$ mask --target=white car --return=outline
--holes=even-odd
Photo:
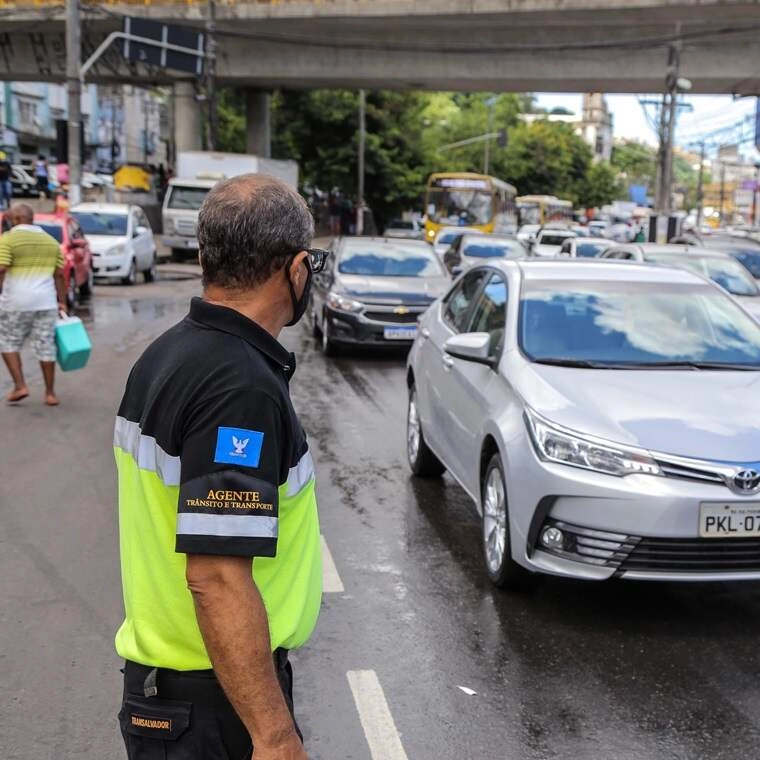
[[[157,249],[149,222],[143,210],[138,205],[110,203],[82,203],[71,210],[89,241],[92,252],[93,270],[96,278],[120,279],[124,284],[131,285],[137,283],[137,274],[141,272],[146,283],[155,280],[157,263]]]
[[[424,232],[420,223],[416,220],[393,219],[389,225],[384,229],[383,237],[422,240],[424,236]]]
[[[568,229],[558,228],[542,228],[537,235],[531,250],[532,255],[540,257],[552,257],[558,255],[562,246],[567,239],[577,237],[576,234]]]
[[[541,225],[537,224],[524,224],[518,229],[516,237],[521,242],[525,244],[532,244],[537,234],[541,230]]]
[[[666,581],[760,580],[760,426],[760,326],[717,286],[690,271],[639,264],[613,266],[594,259],[521,260],[495,259],[467,271],[420,319],[418,335],[409,354],[407,384],[409,390],[407,453],[411,469],[419,477],[440,476],[446,468],[476,503],[482,516],[482,545],[487,575],[499,586],[522,586],[539,573],[593,580],[615,578]]]
[[[433,240],[433,248],[436,254],[440,257],[445,253],[456,239],[464,234],[479,234],[479,231],[473,228],[464,226],[462,227],[448,226],[440,229]]]

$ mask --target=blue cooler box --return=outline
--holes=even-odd
[[[67,317],[57,321],[55,334],[57,349],[57,361],[63,371],[70,371],[83,368],[88,362],[92,347],[88,334],[81,320],[77,317]]]

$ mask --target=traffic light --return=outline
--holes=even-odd
[[[498,147],[502,148],[506,147],[508,142],[507,133],[507,129],[499,129],[497,138],[496,142]]]

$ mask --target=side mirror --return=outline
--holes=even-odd
[[[486,365],[493,368],[495,363],[491,353],[491,337],[488,333],[479,332],[475,333],[466,333],[453,336],[446,341],[443,347],[445,352],[453,357],[472,362]]]
[[[452,278],[456,278],[457,277],[461,274],[463,273],[464,269],[461,265],[456,265],[451,268],[451,272]]]

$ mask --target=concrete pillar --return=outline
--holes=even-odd
[[[262,90],[248,89],[246,93],[246,144],[247,152],[263,158],[271,158],[271,94]]]
[[[174,83],[174,113],[175,147],[176,151],[201,150],[201,110],[200,105],[195,98],[195,85],[191,82],[179,81]]]

